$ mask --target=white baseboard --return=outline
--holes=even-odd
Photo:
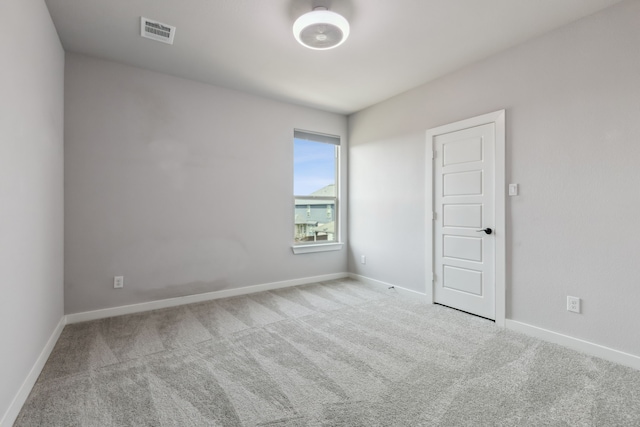
[[[4,415],[0,421],[0,427],[4,426],[9,427],[14,423],[22,407],[26,401],[41,372],[53,349],[66,323],[66,318],[64,315],[58,323],[36,361]]]
[[[66,318],[67,324],[75,323],[153,310],[212,300],[271,290],[349,277],[349,274],[345,272],[303,278],[236,288],[185,296],[116,307],[77,313],[67,314]]]
[[[33,387],[66,324],[98,319],[140,312],[241,295],[349,277],[362,282],[387,289],[393,286],[395,291],[404,296],[426,300],[426,294],[353,273],[337,273],[263,284],[162,300],[66,315],[59,322],[9,407],[0,421],[0,427],[7,427],[13,424]],[[534,326],[513,320],[507,319],[505,328],[567,347],[606,360],[640,370],[640,357],[635,355]]]
[[[593,356],[639,370],[640,370],[640,356],[635,355],[617,350],[601,345],[527,324],[509,319],[505,319],[505,328],[528,335],[545,341],[553,343]],[[349,277],[355,280],[387,289],[392,286],[402,295],[427,300],[427,295],[416,291],[404,288],[388,283],[353,273],[349,273]]]
[[[396,292],[404,296],[408,296],[408,297],[425,299],[426,301],[427,296],[426,294],[402,287],[374,279],[364,276],[353,273],[349,273],[348,276],[353,279],[372,285],[388,289],[392,286]]]
[[[515,331],[549,342],[561,345],[583,353],[639,370],[640,370],[640,357],[604,346],[587,341],[562,334],[520,322],[514,320],[506,319],[506,328]]]
[[[21,409],[29,395],[63,330],[65,325],[68,324],[140,312],[229,297],[307,284],[350,277],[348,273],[335,273],[330,274],[276,282],[199,294],[111,308],[72,314],[68,314],[62,317],[40,354],[35,363],[6,412],[0,421],[0,427],[13,425]]]

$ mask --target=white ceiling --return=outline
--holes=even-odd
[[[352,113],[527,40],[619,2],[621,0],[46,0],[65,50],[90,55],[189,79],[244,91],[279,100],[345,114]],[[346,17],[351,23],[351,35],[343,45],[333,50],[315,51],[304,48],[295,41],[291,29],[295,18],[312,9],[313,5],[324,5]],[[140,37],[140,15],[177,27],[174,46],[168,45]]]

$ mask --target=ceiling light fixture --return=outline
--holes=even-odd
[[[316,50],[325,50],[334,48],[342,44],[347,39],[350,29],[348,21],[340,14],[330,11],[325,7],[316,7],[311,11],[299,17],[295,22],[293,26],[293,30],[294,36],[299,43],[308,48]]]

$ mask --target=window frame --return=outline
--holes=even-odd
[[[334,146],[334,174],[335,196],[323,196],[297,195],[293,191],[293,210],[294,214],[293,223],[293,242],[292,249],[294,254],[299,254],[340,250],[343,246],[341,239],[340,213],[341,211],[340,203],[341,159],[341,140],[340,136],[333,135],[297,129],[294,129],[293,142],[293,147],[295,151],[295,139],[305,140],[317,143],[322,143],[329,144]],[[299,199],[309,200],[322,202],[326,201],[334,206],[334,239],[330,241],[317,241],[299,242],[295,240],[296,232],[296,223],[295,219],[296,203]],[[295,186],[295,175],[294,177],[294,188]]]

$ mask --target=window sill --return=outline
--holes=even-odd
[[[321,252],[334,251],[341,250],[344,244],[338,242],[336,243],[317,244],[303,245],[298,245],[292,246],[293,253],[297,255],[297,254],[301,254]]]

